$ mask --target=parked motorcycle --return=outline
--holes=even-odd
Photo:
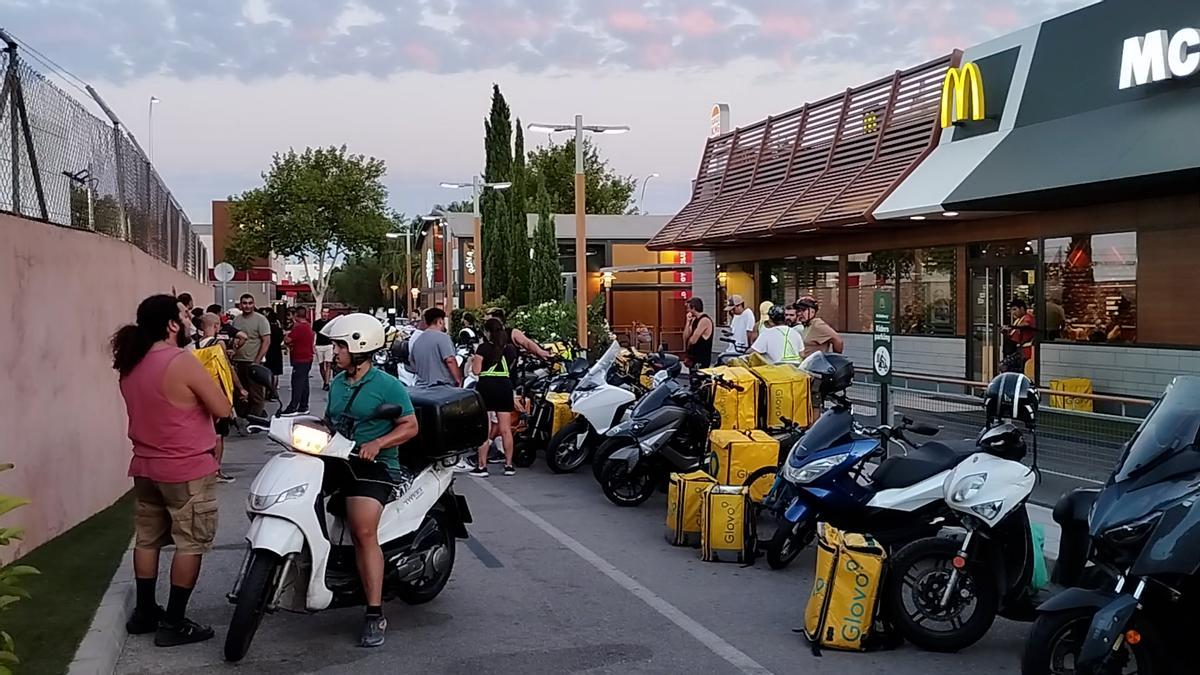
[[[610,428],[620,421],[642,392],[637,382],[630,376],[617,376],[614,380],[610,375],[622,348],[615,340],[580,380],[571,393],[571,409],[578,416],[550,440],[546,450],[547,465],[555,473],[573,472],[591,456]]]
[[[514,390],[518,400],[518,420],[514,432],[515,453],[513,462],[519,467],[529,467],[535,462],[538,450],[547,446],[553,434],[554,414],[554,405],[547,399],[547,395],[553,393],[571,393],[589,369],[586,360],[579,358],[565,365],[537,360],[530,360],[526,365],[527,372],[519,376]]]
[[[981,449],[975,441],[967,440],[950,443],[934,440],[918,445],[906,438],[908,433],[926,436],[935,435],[939,429],[904,418],[899,426],[864,427],[855,421],[845,392],[853,382],[853,364],[843,356],[818,352],[808,357],[800,367],[812,376],[810,385],[829,406],[792,447],[772,489],[764,499],[764,508],[775,514],[777,524],[774,535],[764,541],[769,565],[777,569],[786,567],[813,538],[818,520],[846,530],[869,533],[884,546],[893,546],[936,534],[949,513],[942,499],[944,481],[954,467]],[[888,444],[900,445],[903,454],[886,457]],[[881,460],[873,472],[867,473],[872,460]]]
[[[664,484],[671,472],[689,472],[708,467],[710,459],[710,432],[720,424],[720,416],[712,404],[711,387],[719,387],[740,391],[742,387],[717,375],[696,374],[691,387],[679,385],[667,370],[657,375],[657,386],[635,406],[629,419],[614,427],[612,437],[601,452],[603,457],[598,480],[606,497],[616,505],[628,507],[641,505]]]
[[[228,598],[235,607],[226,638],[223,655],[231,662],[244,658],[263,617],[279,608],[307,612],[365,604],[351,537],[345,523],[345,500],[336,493],[328,494],[323,485],[326,462],[357,462],[357,446],[348,436],[331,431],[321,418],[310,416],[253,418],[252,431],[267,431],[270,439],[287,450],[271,459],[260,471],[251,485],[246,511],[250,519],[246,554]],[[453,492],[453,468],[458,456],[475,449],[487,436],[487,416],[478,393],[452,388],[414,388],[410,392],[420,427],[419,436],[401,448],[401,459],[416,475],[401,495],[383,508],[378,535],[385,557],[384,601],[397,598],[410,605],[432,601],[445,588],[454,564],[456,538],[466,538],[471,516],[465,499]],[[250,376],[274,394],[269,370],[255,365]],[[402,413],[397,405],[380,405],[372,419],[394,419]]]
[[[1140,674],[1195,673],[1189,655],[1200,601],[1200,509],[1195,506],[1200,497],[1200,376],[1177,376],[1127,444],[1111,476],[1099,492],[1067,494],[1055,515],[1086,519],[1089,557],[1094,566],[1114,572],[1115,582],[1099,590],[1076,587],[1066,589],[1037,608],[1037,614],[1022,656],[1023,675],[1074,673],[1094,675],[1135,671]]]
[[[1036,591],[1030,584],[1042,553],[1033,540],[1026,504],[1036,484],[1036,449],[1034,468],[1021,463],[1027,452],[1022,433],[1013,422],[1023,422],[1030,431],[1036,448],[1034,429],[1039,402],[1038,391],[1023,374],[1005,373],[994,379],[984,395],[987,426],[979,438],[979,451],[953,469],[943,485],[944,502],[966,535],[932,536],[913,541],[896,552],[890,561],[891,581],[885,586],[883,602],[899,633],[914,645],[932,651],[956,651],[974,644],[989,630],[997,615],[1016,620],[1032,621]]]

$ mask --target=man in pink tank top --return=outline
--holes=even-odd
[[[135,549],[133,558],[137,592],[135,612],[126,625],[129,634],[154,633],[157,646],[172,646],[208,640],[214,631],[185,617],[185,610],[200,571],[201,556],[211,550],[217,527],[216,475],[219,465],[214,453],[216,439],[213,420],[233,414],[228,399],[197,360],[182,348],[188,344],[190,322],[184,306],[172,295],[154,295],[138,305],[136,323],[121,328],[112,338],[114,367],[120,374],[120,387],[129,418],[128,435],[134,447],[128,475],[134,478],[135,506]],[[176,549],[172,560],[169,601],[165,611],[156,603],[156,587],[161,547],[172,544]]]

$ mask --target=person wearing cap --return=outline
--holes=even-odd
[[[753,342],[757,335],[755,315],[748,309],[742,296],[736,294],[729,297],[726,306],[726,310],[731,316],[730,325],[733,342],[738,351],[746,351]]]
[[[842,353],[844,348],[844,341],[836,331],[824,321],[816,316],[819,309],[819,302],[813,296],[803,296],[794,303],[798,325],[802,327],[803,332],[804,350],[801,356],[805,358],[817,351]]]

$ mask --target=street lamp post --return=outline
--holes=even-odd
[[[441,187],[451,189],[464,189],[468,188],[472,189],[473,239],[475,271],[474,276],[475,280],[474,303],[476,307],[481,306],[483,302],[483,252],[481,236],[481,213],[479,203],[479,198],[484,189],[505,190],[512,186],[512,182],[484,182],[480,176],[474,175],[471,183],[459,182],[441,182]]]
[[[159,103],[160,99],[154,95],[149,98],[148,111],[148,134],[149,160],[153,164],[154,154],[153,118],[153,112],[155,104]]]
[[[527,126],[530,131],[551,133],[573,131],[575,135],[575,164],[576,258],[575,269],[577,316],[577,332],[579,345],[586,351],[587,345],[587,305],[586,242],[586,185],[584,161],[583,134],[587,132],[598,134],[619,134],[628,132],[630,128],[624,125],[584,125],[582,115],[575,115],[574,125],[550,124],[531,124]]]
[[[652,172],[643,179],[638,205],[639,211],[644,214],[646,213],[644,206],[644,199],[647,185],[651,179],[661,176],[658,172]]]
[[[385,234],[386,238],[398,238],[404,235],[406,244],[405,253],[405,264],[406,288],[413,289],[411,271],[412,267],[411,262],[411,240],[412,224],[406,224],[405,229],[403,233],[393,231]]]
[[[400,287],[396,284],[391,284],[390,288],[393,294],[393,316],[398,316],[398,309],[397,292]]]

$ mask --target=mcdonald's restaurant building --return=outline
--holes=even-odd
[[[690,202],[650,241],[650,248],[709,250],[715,262],[716,300],[737,292],[752,301],[788,302],[805,293],[821,300],[821,316],[845,336],[848,353],[860,364],[869,363],[872,294],[879,289],[895,293],[894,370],[975,381],[990,379],[1000,366],[1014,297],[1026,301],[1039,330],[1026,371],[1044,385],[1057,378],[1088,377],[1097,393],[1156,397],[1175,374],[1200,374],[1200,7],[1194,0],[1108,0],[708,140]]]

